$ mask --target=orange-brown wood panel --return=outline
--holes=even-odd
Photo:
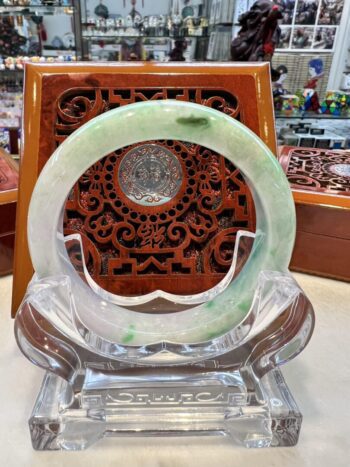
[[[350,281],[350,210],[345,208],[333,207],[317,205],[309,205],[297,204],[296,208],[297,216],[297,233],[295,246],[290,266],[292,270],[300,271],[342,280]]]
[[[292,270],[346,281],[350,281],[350,243],[348,239],[339,238],[299,231],[298,230],[294,250],[290,266]]]
[[[339,238],[346,240],[350,240],[350,209],[329,206],[301,204],[296,204],[297,224],[297,230],[299,231]]]

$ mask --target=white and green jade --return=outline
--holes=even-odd
[[[287,271],[295,236],[295,209],[289,185],[279,163],[267,147],[253,132],[237,121],[215,110],[197,104],[168,100],[132,104],[107,112],[83,125],[60,145],[46,164],[39,177],[31,199],[28,223],[28,239],[33,266],[39,279],[64,275],[70,278],[76,313],[80,321],[102,339],[112,343],[136,346],[166,341],[178,343],[196,343],[208,341],[230,331],[242,322],[249,313],[257,283],[259,273],[264,270]],[[76,181],[91,165],[106,155],[118,149],[135,143],[155,139],[176,139],[202,145],[221,154],[231,161],[241,170],[253,193],[257,218],[256,236],[252,252],[238,276],[224,291],[209,301],[187,310],[168,314],[149,314],[132,311],[117,305],[98,294],[82,281],[70,263],[65,247],[62,222],[62,214],[68,194]]]

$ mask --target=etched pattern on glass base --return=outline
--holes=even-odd
[[[33,447],[39,450],[83,450],[105,436],[155,436],[224,435],[229,436],[233,444],[253,448],[280,446],[292,446],[297,443],[301,426],[302,416],[287,386],[279,369],[274,369],[258,380],[249,373],[249,368],[240,371],[204,373],[199,376],[174,373],[162,378],[151,372],[142,377],[111,375],[104,371],[87,370],[84,376],[78,378],[73,389],[60,377],[47,373],[45,377],[29,423]]]

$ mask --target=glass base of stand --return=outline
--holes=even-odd
[[[33,447],[38,450],[83,450],[105,436],[178,436],[225,435],[231,438],[233,444],[253,448],[280,446],[292,446],[297,443],[301,426],[302,416],[289,390],[279,369],[273,369],[260,379],[256,378],[250,368],[245,367],[239,371],[215,371],[198,374],[176,372],[176,367],[170,375],[152,373],[152,369],[133,368],[133,373],[119,373],[87,368],[83,374],[78,376],[73,388],[65,380],[48,372],[45,376],[29,423]]]

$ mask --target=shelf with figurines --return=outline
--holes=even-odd
[[[209,36],[204,35],[200,36],[191,35],[181,36],[152,36],[138,35],[132,34],[134,35],[125,34],[117,35],[119,34],[112,35],[108,34],[90,35],[83,34],[83,39],[88,39],[92,41],[99,40],[97,41],[104,40],[113,40],[113,41],[117,40],[130,39],[157,40],[161,40],[165,41],[183,39],[197,37],[205,38]]]
[[[26,6],[0,6],[0,16],[13,16],[38,15],[42,16],[45,15],[50,15],[63,14],[72,15],[74,12],[74,7],[71,5],[64,6],[62,5],[30,5]]]
[[[308,64],[308,77],[303,89],[298,89],[293,93],[289,92],[285,86],[288,70],[284,65],[280,65],[275,72],[279,78],[273,82],[273,95],[276,118],[296,118],[303,119],[307,118],[322,119],[328,119],[332,118],[341,119],[346,119],[350,118],[350,86],[340,86],[344,89],[326,90],[321,99],[318,89],[318,83],[324,74],[324,65],[321,58],[312,58]]]
[[[6,80],[1,79],[0,86],[0,147],[4,148],[9,152],[13,154],[19,154],[20,123],[22,112],[22,105],[23,101],[22,94],[22,90],[23,84],[21,79],[5,79]]]
[[[111,38],[126,37],[176,38],[195,37],[208,37],[208,22],[207,18],[190,18],[179,27],[173,24],[164,17],[160,19],[154,20],[145,19],[138,22],[134,19],[131,23],[126,22],[121,18],[97,18],[99,19],[89,18],[86,23],[82,23],[82,36],[86,39],[97,39],[109,37]]]
[[[54,63],[69,62],[76,61],[76,57],[72,50],[70,54],[62,55],[58,55],[57,57],[49,56],[34,56],[30,57],[24,56],[12,57],[8,57],[4,59],[0,57],[0,71],[7,72],[22,72],[26,63]]]
[[[26,62],[36,63],[57,61],[61,62],[74,60],[77,54],[74,30],[72,23],[72,14],[76,11],[72,4],[76,0],[62,0],[58,1],[36,0],[28,2],[24,0],[0,0],[0,71],[21,72]],[[56,17],[52,18],[51,12],[60,20],[56,25]]]
[[[22,111],[22,103],[23,105],[22,93],[18,91],[10,91],[6,85],[0,85],[0,128],[17,128],[20,126],[20,122]]]
[[[307,112],[300,110],[291,115],[287,115],[280,111],[276,111],[275,114],[275,118],[278,119],[299,119],[303,120],[308,119],[326,119],[324,120],[331,119],[346,120],[350,118],[350,113],[346,114],[336,115],[329,113],[323,113]]]

